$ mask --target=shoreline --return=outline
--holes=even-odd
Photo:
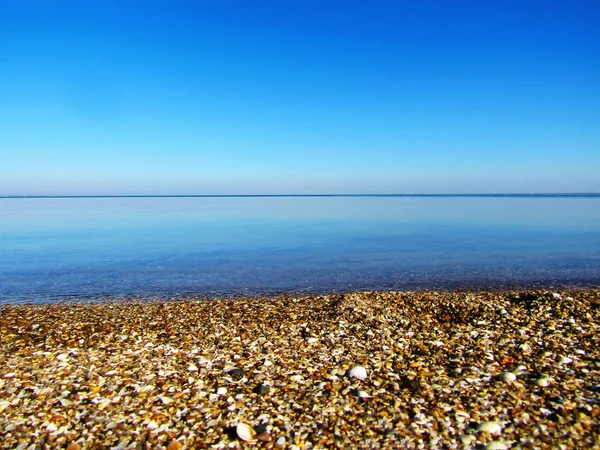
[[[5,448],[149,448],[420,448],[514,448],[592,447],[600,432],[600,289],[494,289],[318,294],[283,294],[261,298],[146,300],[1,305],[0,410],[5,422],[0,428]],[[356,365],[367,369],[365,380],[349,376]]]
[[[0,306],[67,304],[121,302],[191,301],[250,300],[258,299],[271,300],[287,297],[314,297],[357,294],[382,293],[404,294],[409,293],[444,293],[465,294],[481,292],[497,293],[554,291],[571,292],[600,289],[600,283],[589,280],[581,280],[577,282],[564,282],[559,280],[552,283],[543,281],[535,282],[520,282],[502,284],[485,282],[477,283],[453,282],[431,285],[417,283],[413,285],[401,285],[376,289],[365,287],[342,289],[337,288],[281,289],[247,289],[199,291],[195,290],[183,291],[172,291],[148,293],[119,293],[115,292],[95,293],[36,294],[5,294],[0,297]]]

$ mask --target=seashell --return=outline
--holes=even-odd
[[[497,435],[501,433],[502,429],[502,427],[500,423],[495,421],[483,421],[478,427],[478,431],[483,432],[485,432],[493,435]]]
[[[183,447],[182,445],[179,441],[175,440],[173,440],[167,445],[166,450],[179,450]]]
[[[563,364],[567,365],[572,363],[573,361],[573,359],[569,357],[565,356],[561,356],[563,357],[560,357],[558,362],[561,364]]]
[[[500,380],[505,382],[510,383],[514,382],[516,379],[517,378],[515,374],[511,372],[502,372],[499,377]]]
[[[365,380],[367,377],[367,372],[365,368],[361,366],[354,366],[348,373],[348,377],[352,378],[356,378],[360,380]]]
[[[370,397],[366,391],[359,390],[356,394],[360,399],[368,399]]]
[[[260,395],[265,395],[270,392],[271,386],[269,383],[264,382],[260,384],[254,389],[254,392]]]
[[[468,446],[472,444],[472,443],[476,441],[476,437],[472,435],[468,434],[462,434],[460,437],[461,442],[466,446]]]
[[[236,433],[239,438],[244,441],[253,441],[256,434],[255,430],[250,426],[244,423],[239,423],[236,428]]]
[[[260,441],[267,442],[271,440],[270,433],[266,431],[263,432],[256,435],[256,439]]]
[[[158,397],[164,405],[168,405],[174,402],[174,399],[171,398],[166,396],[160,395]]]
[[[535,384],[540,387],[546,387],[550,384],[550,380],[551,381],[549,377],[542,377],[535,380]]]
[[[489,450],[506,450],[509,448],[507,444],[505,442],[501,441],[492,441],[485,446],[484,449]]]
[[[221,395],[221,396],[226,394],[227,392],[227,388],[225,387],[219,387],[216,392],[218,394],[216,395]]]

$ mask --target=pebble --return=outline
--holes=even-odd
[[[573,361],[573,359],[567,356],[561,356],[558,361],[561,364],[567,365],[572,363]]]
[[[173,440],[167,445],[166,450],[181,450],[183,446],[179,441],[175,440]]]
[[[485,432],[490,434],[493,435],[497,435],[501,433],[502,431],[502,427],[500,423],[496,421],[484,421],[478,426],[478,430],[481,432]]]
[[[550,378],[546,377],[542,377],[535,380],[535,384],[540,387],[545,387],[549,386],[550,382],[551,382]]]
[[[271,389],[271,385],[266,383],[261,383],[255,388],[255,392],[259,394],[260,395],[265,395],[269,393]]]
[[[468,446],[475,442],[476,441],[476,437],[470,434],[464,434],[460,435],[460,437],[461,442],[465,445]]]
[[[283,447],[285,445],[286,441],[285,437],[281,436],[276,440],[276,446],[279,447]]]
[[[216,392],[218,396],[219,395],[222,396],[226,394],[227,392],[227,388],[225,387],[219,387]]]
[[[514,382],[517,378],[515,374],[514,373],[505,371],[506,372],[502,372],[499,377],[500,380],[505,382],[510,383]]]
[[[366,391],[360,390],[357,393],[357,397],[361,398],[362,399],[368,399],[370,397],[368,393]]]
[[[505,442],[501,441],[493,441],[484,446],[485,450],[506,450],[509,448],[507,444]]]
[[[271,438],[270,433],[265,431],[256,435],[256,439],[260,441],[267,442],[271,440]]]

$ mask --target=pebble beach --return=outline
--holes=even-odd
[[[38,305],[5,305],[0,308],[0,449],[161,449],[226,448],[313,449],[319,448],[510,449],[598,448],[600,437],[600,289],[445,292],[376,292],[241,299],[76,302]]]

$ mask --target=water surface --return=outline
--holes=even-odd
[[[0,245],[1,302],[52,301],[71,296],[176,296],[188,293],[211,295],[246,295],[295,291],[319,292],[382,289],[417,289],[536,286],[587,286],[600,284],[600,197],[596,196],[416,196],[327,196],[317,197],[5,198],[0,199],[1,238]]]

